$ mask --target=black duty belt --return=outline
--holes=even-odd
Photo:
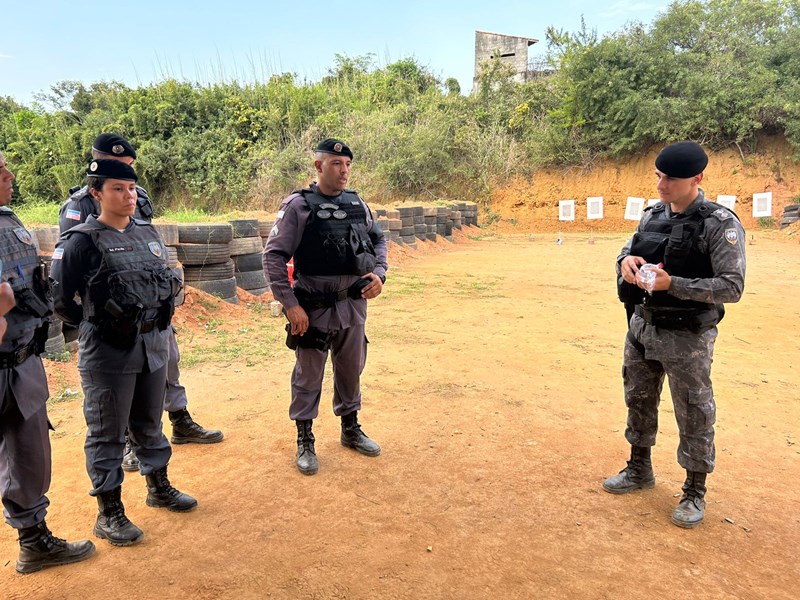
[[[695,311],[688,312],[666,311],[656,311],[637,305],[635,309],[635,314],[642,318],[647,324],[664,329],[683,330],[696,330],[698,327],[698,313]]]
[[[9,369],[20,365],[31,356],[36,355],[36,345],[34,340],[29,343],[13,352],[0,353],[0,369]]]
[[[295,288],[294,292],[301,306],[305,310],[309,310],[332,307],[338,302],[347,299],[362,299],[361,290],[372,281],[369,279],[360,279],[348,288],[334,292],[326,293],[314,293],[308,292],[300,288]]]

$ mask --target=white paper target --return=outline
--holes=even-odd
[[[640,220],[644,209],[645,199],[640,197],[632,197],[628,196],[627,200],[624,217],[627,220]]]
[[[563,200],[559,202],[559,221],[575,221],[575,200]]]
[[[737,197],[734,195],[718,195],[716,202],[722,206],[729,209],[733,211]]]
[[[603,197],[587,197],[587,219],[591,220],[594,219],[603,219]]]
[[[763,193],[759,193],[753,194],[753,211],[752,213],[753,217],[768,217],[772,216],[772,192],[765,192]]]

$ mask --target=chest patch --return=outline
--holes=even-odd
[[[23,243],[27,245],[32,245],[32,236],[24,227],[14,228],[14,232],[17,238]]]
[[[161,243],[154,241],[148,243],[148,247],[151,253],[155,256],[161,258],[163,253]]]
[[[133,250],[132,246],[121,246],[117,247],[111,247],[106,250],[110,253],[114,253],[129,252]]]

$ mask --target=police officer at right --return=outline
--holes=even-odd
[[[631,457],[624,470],[603,482],[604,491],[617,494],[655,487],[655,481],[651,461],[651,447],[655,444],[658,427],[658,409],[664,376],[668,376],[679,432],[678,462],[686,471],[682,497],[672,516],[672,522],[679,527],[692,528],[704,521],[706,477],[715,467],[714,427],[716,410],[710,375],[717,325],[724,315],[723,303],[738,302],[743,292],[746,265],[743,228],[732,211],[706,200],[700,188],[708,158],[699,144],[686,141],[669,145],[660,152],[655,162],[660,203],[645,211],[633,237],[623,248],[617,262],[620,301],[636,305],[624,347],[623,380],[628,416],[625,437],[631,445]],[[647,285],[642,278],[640,268],[649,262],[657,275],[651,293],[645,293]]]
[[[122,465],[127,427],[147,485],[147,505],[182,512],[194,509],[198,501],[172,487],[167,475],[167,467],[172,451],[162,429],[163,394],[166,381],[169,330],[179,283],[166,262],[166,249],[157,231],[147,222],[132,218],[135,211],[137,175],[128,164],[110,159],[96,159],[86,172],[89,191],[100,207],[100,214],[66,232],[53,253],[53,271],[55,308],[62,320],[80,329],[79,371],[84,392],[84,412],[87,425],[85,448],[87,468],[92,484],[91,495],[98,498],[99,512],[94,529],[95,535],[119,546],[139,543],[144,533],[127,518],[121,498],[121,487],[124,480]]]

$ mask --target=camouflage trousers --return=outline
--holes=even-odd
[[[682,330],[667,330],[646,324],[637,314],[630,320],[630,334],[638,344],[633,344],[629,336],[625,343],[623,369],[624,392],[628,415],[625,436],[630,445],[646,447],[655,445],[658,428],[658,410],[664,377],[668,377],[680,439],[677,454],[678,463],[688,471],[709,473],[713,471],[715,462],[714,429],[716,411],[710,375],[714,344],[717,336],[717,328],[698,334]]]

